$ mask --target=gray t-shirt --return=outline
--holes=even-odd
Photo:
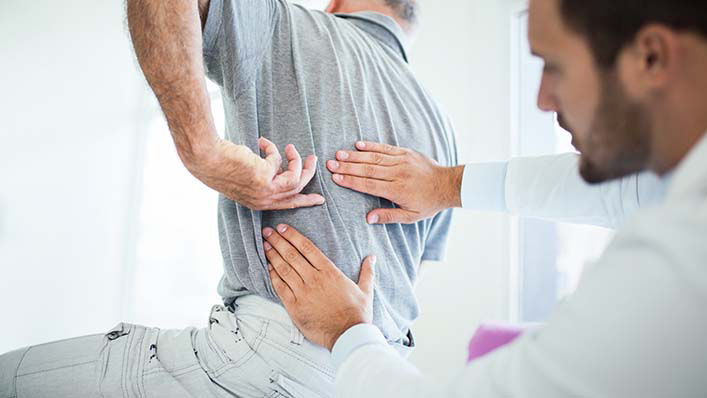
[[[240,295],[254,293],[279,302],[270,282],[261,233],[263,227],[287,223],[306,235],[349,277],[357,282],[362,258],[374,253],[378,258],[374,303],[374,322],[393,345],[407,345],[409,327],[419,314],[413,289],[421,260],[442,260],[452,211],[440,212],[436,217],[410,225],[366,225],[366,212],[378,207],[394,207],[391,202],[340,187],[333,183],[324,163],[340,149],[353,149],[357,140],[375,141],[413,148],[445,165],[457,164],[455,137],[448,119],[416,80],[407,64],[403,32],[392,18],[373,12],[333,15],[311,10],[280,0],[212,0],[203,36],[204,58],[208,77],[221,87],[225,110],[227,139],[258,152],[257,139],[262,136],[271,140],[282,150],[286,144],[293,143],[304,157],[314,153],[319,159],[317,174],[303,192],[322,194],[327,203],[317,207],[282,211],[252,211],[221,196],[218,205],[219,228],[225,271],[218,291],[227,305]]]

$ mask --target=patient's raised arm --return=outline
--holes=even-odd
[[[202,28],[206,22],[209,2],[202,0],[176,0],[167,2],[156,0],[127,0],[127,14],[130,33],[139,64],[165,115],[180,158],[189,171],[206,185],[244,206],[257,210],[271,210],[313,206],[324,203],[323,197],[315,194],[305,195],[299,194],[315,174],[316,157],[311,156],[303,161],[294,146],[290,145],[285,148],[285,154],[288,160],[288,170],[281,170],[282,158],[276,146],[265,138],[259,141],[260,148],[265,154],[265,159],[246,147],[223,140],[217,135],[206,85],[202,53]]]

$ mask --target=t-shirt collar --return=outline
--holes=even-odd
[[[389,46],[398,51],[406,62],[408,62],[407,54],[409,45],[406,34],[394,19],[381,13],[370,11],[361,11],[353,13],[339,13],[333,14],[339,17],[349,19],[362,29],[375,36]]]

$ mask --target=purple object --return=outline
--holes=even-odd
[[[468,363],[492,351],[513,341],[525,331],[529,326],[525,326],[497,323],[484,323],[476,331],[469,344]]]

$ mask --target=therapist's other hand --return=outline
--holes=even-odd
[[[280,298],[293,321],[306,338],[314,343],[323,346],[331,351],[338,338],[349,328],[358,324],[372,322],[372,310],[375,256],[370,256],[363,260],[358,285],[343,274],[312,242],[290,226],[280,224],[276,230],[267,227],[263,230],[265,253],[269,263],[269,270],[273,287]]]
[[[337,151],[336,160],[328,160],[327,165],[328,170],[333,173],[332,180],[340,186],[387,199],[399,206],[399,208],[374,209],[367,214],[368,224],[412,223],[431,217],[445,209],[461,206],[461,184],[464,166],[450,167],[441,166],[435,161],[413,150],[385,144],[359,141],[355,144],[358,151]]]
[[[274,143],[264,138],[260,138],[259,147],[265,155],[264,159],[245,146],[236,144],[217,138],[196,156],[181,156],[189,171],[206,185],[236,202],[253,210],[275,210],[314,206],[324,204],[324,199],[321,195],[300,193],[315,175],[317,158],[313,155],[306,158],[303,162],[295,147],[290,144],[285,147],[285,152],[288,162],[287,170],[281,170],[282,157]]]

